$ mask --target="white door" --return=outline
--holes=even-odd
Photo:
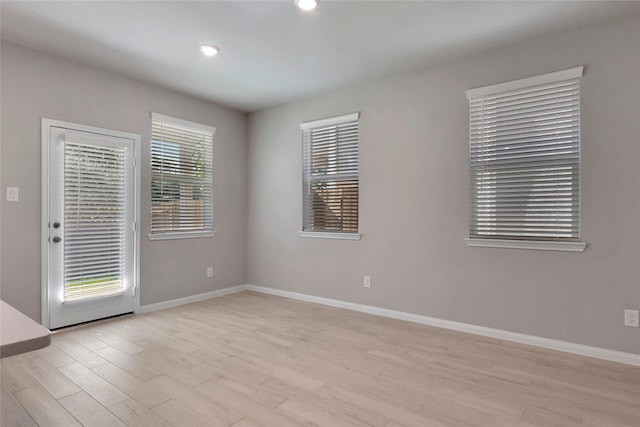
[[[48,125],[48,218],[46,225],[47,292],[49,329],[53,329],[130,312],[134,310],[135,264],[135,196],[134,149],[135,139],[102,133],[76,129],[70,126]]]

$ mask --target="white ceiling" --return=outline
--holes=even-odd
[[[435,62],[512,43],[537,35],[640,11],[640,2],[587,1],[322,1],[314,12],[299,11],[292,1],[260,1],[160,2],[94,1],[72,2],[55,1],[35,2],[1,1],[1,37],[14,43],[111,70],[244,111],[253,111],[349,85],[359,81],[374,79],[426,66]],[[222,52],[214,58],[205,58],[199,51],[200,44],[216,44]]]

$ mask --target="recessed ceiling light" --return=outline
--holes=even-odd
[[[295,0],[296,5],[301,9],[307,11],[308,11],[312,10],[316,8],[318,4],[318,0]]]
[[[209,45],[201,45],[200,49],[204,55],[209,56],[214,56],[218,54],[220,50],[217,46]]]

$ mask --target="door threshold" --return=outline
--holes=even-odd
[[[67,331],[89,325],[93,325],[109,321],[118,318],[122,318],[132,316],[135,314],[132,312],[127,312],[129,313],[124,313],[116,315],[93,320],[65,326],[53,329],[50,330],[53,334]]]

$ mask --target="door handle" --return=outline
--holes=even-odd
[[[53,242],[56,243],[60,243],[62,241],[61,237],[57,236],[53,237]]]

